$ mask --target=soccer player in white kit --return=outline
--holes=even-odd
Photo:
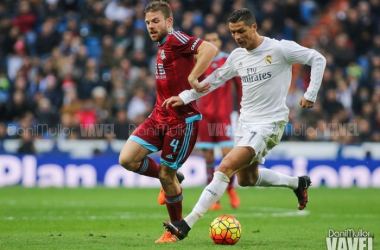
[[[310,108],[314,105],[321,82],[326,62],[325,58],[315,50],[303,47],[293,41],[271,39],[258,34],[255,17],[249,9],[244,8],[235,11],[228,17],[230,33],[240,47],[232,52],[223,66],[216,70],[200,83],[192,85],[193,89],[184,91],[179,94],[166,100],[162,105],[168,108],[185,105],[203,96],[217,88],[230,78],[237,76],[241,76],[243,93],[239,120],[234,143],[234,149],[224,158],[214,174],[213,181],[205,188],[193,210],[184,220],[175,222],[164,221],[164,227],[179,239],[184,239],[197,220],[222,196],[225,191],[231,176],[236,173],[239,185],[244,186],[265,186],[287,187],[293,190],[298,199],[298,209],[304,209],[308,200],[307,190],[311,183],[309,176],[292,177],[267,169],[259,169],[259,163],[264,163],[266,153],[279,143],[288,120],[289,110],[285,103],[288,90],[291,83],[292,69],[292,64],[297,63],[311,65],[311,74],[309,87],[299,103],[303,108]]]

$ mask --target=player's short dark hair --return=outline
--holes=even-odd
[[[145,14],[149,12],[156,12],[161,11],[163,14],[165,18],[169,18],[173,16],[172,13],[172,11],[169,4],[165,1],[160,0],[156,1],[153,1],[146,6],[144,13]]]
[[[235,23],[237,23],[243,21],[245,25],[250,26],[251,26],[256,23],[256,20],[254,15],[250,10],[246,8],[241,8],[243,9],[236,10],[230,14],[228,18],[228,22]]]

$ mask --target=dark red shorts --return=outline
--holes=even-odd
[[[192,151],[196,142],[198,130],[199,121],[197,120],[187,123],[171,124],[165,124],[159,123],[149,117],[137,128],[129,138],[129,140],[133,140],[151,151],[156,152],[162,150],[160,161],[160,163],[174,169],[179,169],[187,159]]]
[[[196,148],[203,149],[211,149],[218,145],[221,147],[233,147],[233,134],[231,123],[231,119],[229,115],[219,116],[203,114],[202,117],[203,117],[199,124],[200,129],[198,134],[198,138]]]

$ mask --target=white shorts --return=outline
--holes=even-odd
[[[254,149],[256,154],[254,158],[251,160],[251,164],[257,161],[262,164],[265,162],[264,156],[274,147],[279,144],[284,131],[284,128],[287,123],[286,121],[267,123],[257,124],[244,124],[239,121],[237,125],[237,130],[235,134],[234,147],[243,146],[245,147],[248,146]]]

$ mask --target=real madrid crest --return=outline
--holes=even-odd
[[[267,55],[269,56],[266,56],[265,61],[266,64],[268,65],[272,64],[273,60],[271,55]]]

